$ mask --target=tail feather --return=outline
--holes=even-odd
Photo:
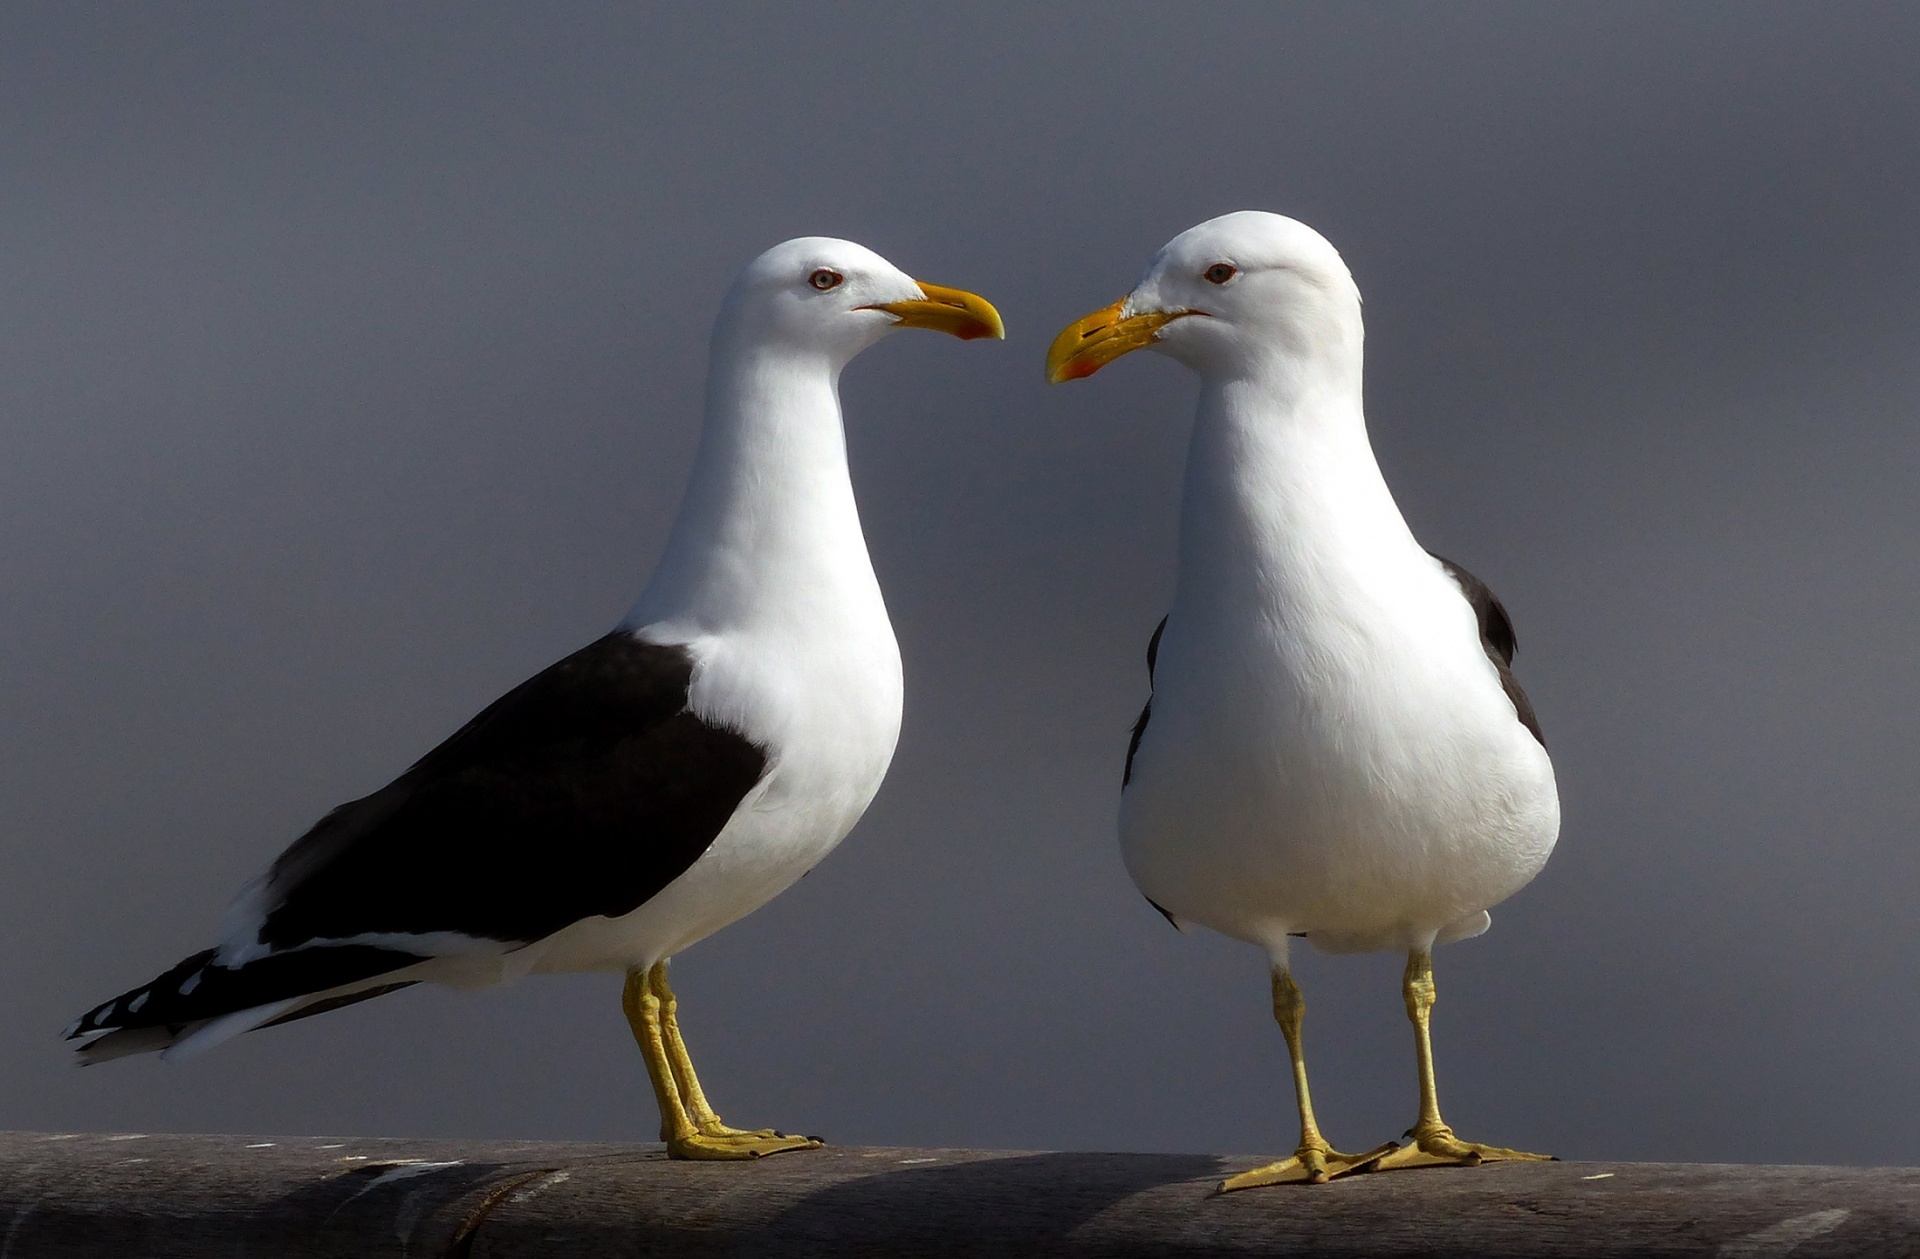
[[[164,1051],[175,1037],[175,1030],[164,1027],[142,1027],[122,1030],[101,1030],[75,1049],[81,1065],[91,1065],[127,1056]]]
[[[181,1061],[197,1056],[234,1037],[280,1017],[300,1004],[301,998],[293,997],[234,1012],[199,1023],[173,1039],[159,1054],[164,1061]]]
[[[412,986],[421,981],[409,979],[379,984],[342,993],[320,996],[257,1026],[261,1028],[278,1026],[335,1010]]]
[[[368,945],[314,946],[262,956],[232,969],[215,963],[212,949],[193,955],[151,981],[89,1011],[66,1030],[66,1039],[80,1041],[76,1048],[84,1064],[145,1052],[161,1052],[170,1059],[190,1056],[242,1032],[343,1005],[401,987],[409,981],[370,986],[367,982],[428,960],[416,954]]]

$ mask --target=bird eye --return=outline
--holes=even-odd
[[[844,282],[844,275],[827,268],[821,268],[813,271],[809,278],[810,285],[818,291],[828,291],[837,287]]]
[[[1234,266],[1224,263],[1214,263],[1203,272],[1203,278],[1212,283],[1218,285],[1225,284],[1237,274],[1237,270]]]

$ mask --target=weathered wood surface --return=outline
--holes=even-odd
[[[1516,1164],[1365,1175],[1318,1187],[1285,1187],[1216,1196],[1215,1181],[1258,1160],[1204,1156],[837,1148],[743,1164],[669,1163],[656,1147],[519,1142],[0,1133],[0,1259],[233,1256],[493,1259],[720,1256],[1267,1256],[1719,1256],[1735,1259],[1920,1255],[1920,1169],[1641,1164]]]

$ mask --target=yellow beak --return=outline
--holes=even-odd
[[[917,281],[927,299],[875,304],[862,309],[877,309],[895,316],[901,326],[936,330],[967,340],[985,337],[1005,339],[1004,324],[997,310],[985,299],[968,291]]]
[[[1054,339],[1047,356],[1047,379],[1051,384],[1089,377],[1111,361],[1153,342],[1161,327],[1193,311],[1154,312],[1122,318],[1123,300],[1095,312],[1070,325]]]

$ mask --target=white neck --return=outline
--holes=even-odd
[[[1207,374],[1203,382],[1187,463],[1181,517],[1176,607],[1182,617],[1267,615],[1318,592],[1351,584],[1359,572],[1421,554],[1385,483],[1368,441],[1362,405],[1360,352],[1357,338],[1339,353],[1305,356],[1274,353],[1230,375]]]
[[[863,537],[849,476],[837,383],[839,365],[816,355],[748,344],[722,329],[715,337],[706,393],[706,415],[692,477],[659,566],[624,623],[630,629],[665,622],[690,636],[735,631],[820,631],[851,616],[885,614]]]

